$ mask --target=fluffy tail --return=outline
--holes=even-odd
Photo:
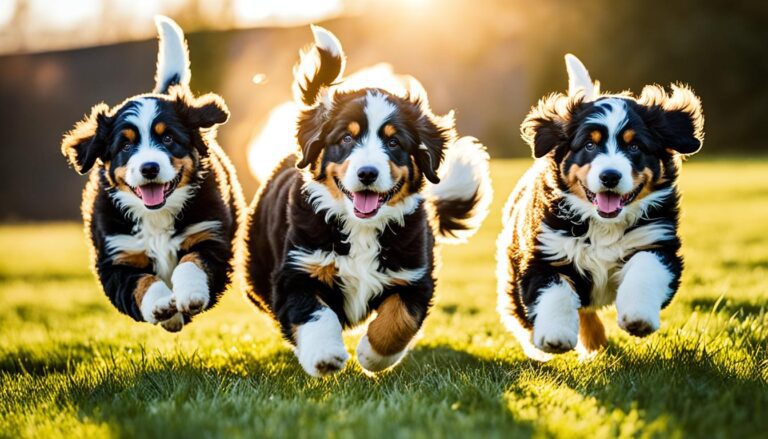
[[[568,96],[572,96],[583,89],[585,101],[591,101],[596,99],[600,92],[600,86],[598,81],[592,81],[588,71],[582,62],[575,56],[570,53],[565,55],[565,59],[569,82]]]
[[[487,216],[492,196],[492,191],[489,166],[489,156],[484,146],[472,137],[462,137],[448,148],[442,165],[439,170],[440,183],[432,186],[428,189],[429,198],[434,207],[436,228],[439,240],[448,243],[461,243],[474,234]]]
[[[156,15],[155,21],[159,37],[159,48],[154,93],[167,93],[169,88],[174,85],[188,86],[191,78],[191,72],[187,45],[182,29],[171,19],[161,15]]]
[[[301,53],[301,60],[294,70],[294,94],[297,102],[301,102],[308,107],[313,107],[327,87],[334,83],[343,74],[345,66],[345,58],[341,44],[334,34],[320,26],[312,25],[311,27],[314,37],[314,44]]]

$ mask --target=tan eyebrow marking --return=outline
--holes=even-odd
[[[628,144],[634,140],[635,135],[635,131],[632,129],[626,129],[623,134],[623,138],[624,142]]]
[[[121,133],[126,138],[133,144],[136,140],[136,136],[137,136],[135,131],[131,129],[123,129]]]
[[[396,128],[391,124],[386,124],[383,129],[383,134],[384,132],[385,136],[390,137],[394,136],[397,132]]]
[[[157,122],[154,126],[154,130],[157,135],[161,135],[165,132],[166,128],[166,124],[163,122]]]
[[[352,136],[357,137],[360,133],[361,128],[358,122],[353,121],[348,124],[347,128],[350,133]]]
[[[591,141],[596,144],[600,143],[602,139],[602,135],[600,131],[599,130],[595,130],[590,133],[590,135]]]

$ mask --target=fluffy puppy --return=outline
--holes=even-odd
[[[370,76],[342,78],[345,60],[339,40],[324,28],[313,27],[315,42],[304,54],[295,72],[295,97],[301,108],[297,129],[300,159],[294,153],[283,160],[263,184],[253,203],[248,234],[248,277],[250,299],[276,317],[285,338],[295,345],[295,352],[301,366],[309,375],[318,376],[341,370],[349,356],[342,341],[342,329],[360,324],[376,312],[357,348],[357,360],[366,371],[379,372],[400,362],[430,309],[436,281],[435,239],[462,240],[474,232],[486,215],[491,193],[487,157],[484,147],[469,137],[456,140],[453,116],[439,117],[431,112],[423,89],[412,77],[402,81],[389,74],[387,88],[381,83],[363,85]]]
[[[159,49],[155,90],[151,93],[135,96],[112,108],[102,103],[93,107],[90,114],[64,136],[61,150],[78,173],[91,173],[83,194],[82,211],[86,232],[91,242],[93,266],[105,293],[117,309],[136,320],[157,324],[169,331],[179,331],[190,318],[215,304],[229,282],[232,271],[233,248],[239,213],[244,211],[244,203],[233,167],[215,140],[215,126],[228,120],[228,110],[220,97],[212,94],[195,97],[189,89],[190,72],[187,48],[182,31],[173,21],[165,17],[156,17],[159,36]]]
[[[680,198],[676,184],[682,157],[699,151],[703,140],[703,116],[699,98],[686,86],[673,85],[671,94],[659,86],[646,86],[640,95],[599,93],[599,83],[593,83],[580,60],[567,54],[566,59],[570,81],[569,94],[555,93],[541,100],[528,115],[522,125],[523,138],[531,145],[536,162],[515,187],[503,212],[503,230],[498,240],[497,264],[499,310],[508,329],[516,335],[529,356],[544,360],[552,354],[574,349],[579,339],[586,351],[594,351],[606,343],[604,330],[596,311],[615,302],[620,327],[634,336],[645,336],[659,329],[661,309],[669,303],[678,288],[683,267],[677,230]]]

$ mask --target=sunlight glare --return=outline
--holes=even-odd
[[[262,24],[269,22],[284,24],[292,24],[324,18],[341,12],[343,7],[341,0],[299,0],[268,2],[264,1],[242,0],[235,0],[233,6],[237,23],[245,26],[249,25]]]
[[[2,2],[0,2],[0,29],[4,28],[13,18],[15,14],[16,10],[16,0],[5,0]]]
[[[248,148],[248,161],[251,172],[258,180],[263,181],[268,177],[272,170],[282,158],[293,152],[297,149],[295,137],[296,126],[299,110],[295,103],[288,101],[273,108],[268,115],[267,121],[251,141]]]
[[[42,28],[50,27],[61,30],[73,29],[87,20],[94,19],[100,15],[101,11],[101,2],[98,0],[74,0],[60,1],[38,0],[30,0],[28,6],[30,15],[38,19],[36,25]]]

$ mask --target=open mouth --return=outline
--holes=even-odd
[[[630,204],[634,200],[641,190],[643,185],[639,185],[635,190],[623,196],[617,193],[610,191],[604,191],[596,194],[588,189],[585,185],[581,184],[584,190],[588,199],[597,209],[598,214],[604,218],[614,218],[618,216],[626,205]]]
[[[150,183],[131,188],[136,196],[140,198],[148,209],[158,209],[164,206],[167,199],[176,188],[181,178],[181,174],[180,171],[173,180],[165,183]]]
[[[385,193],[381,193],[367,190],[361,191],[351,192],[346,189],[338,178],[334,177],[334,181],[341,191],[352,201],[354,209],[354,213],[358,218],[365,219],[374,217],[382,206],[395,194],[402,188],[403,182],[401,179],[392,189]]]

